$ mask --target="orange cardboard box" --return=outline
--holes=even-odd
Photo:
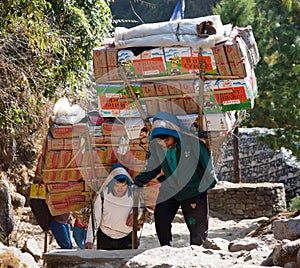
[[[61,203],[65,203],[65,202],[69,203],[84,202],[85,200],[85,196],[81,193],[83,192],[61,192],[57,193],[47,193],[46,196],[46,202],[48,205]]]
[[[59,158],[58,166],[56,167],[60,168],[63,168],[67,166],[72,158],[72,151],[60,151]]]
[[[58,183],[54,183],[48,184],[46,185],[48,193],[65,192],[73,192],[78,191],[76,192],[81,192],[84,190],[84,186],[83,182],[77,182],[73,181],[75,182]]]
[[[87,133],[88,129],[88,127],[86,123],[80,123],[72,125],[58,125],[54,123],[50,126],[50,131],[52,135],[53,138],[70,138],[81,135],[82,134]]]
[[[59,163],[60,151],[48,151],[46,154],[45,159],[45,163],[44,168],[47,169],[54,169],[58,168]]]
[[[81,179],[81,174],[79,169],[77,170],[73,169],[67,170],[53,170],[49,169],[43,171],[43,181],[46,183],[69,182],[67,181],[77,181]]]
[[[63,202],[65,203],[60,203],[56,204],[48,205],[51,215],[54,216],[60,215],[65,213],[70,212],[78,211],[85,207],[88,204],[85,202],[79,202],[73,203]]]
[[[96,136],[92,137],[92,141],[91,141],[92,143],[97,145],[98,144],[119,144],[120,140],[120,136],[118,137],[108,135],[104,135],[102,136]]]
[[[102,125],[102,129],[103,135],[107,135],[107,136],[111,135],[116,136],[126,136],[126,131],[124,125],[119,124],[109,123],[104,122]]]

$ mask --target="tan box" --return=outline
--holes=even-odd
[[[172,113],[178,115],[187,113],[185,112],[184,99],[180,98],[173,98],[175,99],[171,99],[172,111]]]
[[[146,107],[147,109],[147,113],[149,117],[153,117],[156,113],[158,110],[159,112],[159,104],[158,100],[145,100]]]
[[[170,99],[160,99],[158,100],[159,106],[160,113],[161,112],[165,112],[169,113],[170,112],[172,108]]]
[[[186,113],[191,114],[200,112],[199,111],[199,106],[196,100],[196,98],[185,98],[184,100],[184,104]]]
[[[150,97],[157,96],[155,88],[154,83],[142,83],[141,86],[144,98],[145,97]]]
[[[168,86],[166,83],[155,83],[155,87],[157,96],[167,96],[169,95]]]
[[[180,87],[180,82],[178,81],[169,81],[167,82],[168,86],[168,90],[170,95],[181,95],[182,93]]]
[[[231,72],[226,53],[225,49],[223,45],[225,43],[221,43],[212,48],[213,53],[217,67],[217,69],[220,75],[229,76],[231,75]]]
[[[186,94],[195,93],[194,82],[194,80],[181,80],[180,83],[180,88],[183,94]]]
[[[244,63],[245,57],[248,55],[242,55],[242,53],[239,46],[241,45],[236,41],[231,41],[233,42],[226,42],[225,45],[224,45],[227,56],[231,71],[232,75],[234,75],[238,76],[242,78],[246,77],[246,71]]]
[[[106,49],[105,47],[102,47],[98,48],[94,48],[93,51],[93,61],[94,75],[96,80],[102,77],[108,73],[108,67],[106,57]]]

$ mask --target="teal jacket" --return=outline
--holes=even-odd
[[[159,177],[158,179],[161,183],[160,192],[160,196],[164,195],[166,199],[172,197],[178,200],[184,200],[199,195],[199,194],[207,191],[215,185],[217,181],[210,155],[205,145],[196,137],[180,133],[179,138],[177,141],[177,166],[176,171],[172,173],[167,163],[163,149],[158,145],[155,139],[151,140],[149,148],[150,150],[147,161],[146,169],[139,175],[135,179],[135,185],[142,186],[158,175],[163,169],[164,176]]]

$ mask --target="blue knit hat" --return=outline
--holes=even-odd
[[[156,136],[161,135],[167,135],[172,136],[178,139],[182,139],[180,133],[183,127],[181,123],[177,117],[175,115],[163,112],[157,112],[153,118],[152,131],[152,132],[150,136],[150,140],[153,140]]]
[[[127,181],[128,187],[128,196],[131,197],[132,195],[131,187],[130,187],[132,184],[132,180],[130,176],[124,166],[118,163],[113,165],[109,173],[113,175],[113,177],[107,186],[108,190],[107,194],[108,193],[112,193],[114,196],[113,186],[117,180],[118,181],[120,179],[124,179]]]

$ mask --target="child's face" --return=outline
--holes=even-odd
[[[128,186],[127,181],[122,182],[116,181],[113,186],[113,189],[115,196],[120,197],[122,197],[126,192],[128,188]]]

